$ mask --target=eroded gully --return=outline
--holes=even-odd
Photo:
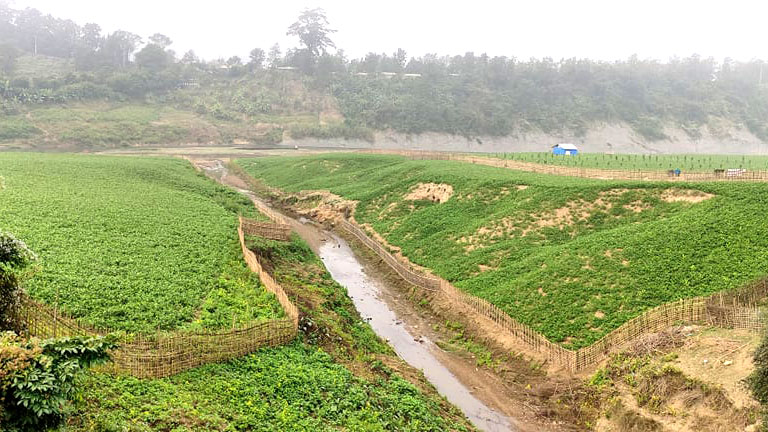
[[[478,429],[488,432],[502,432],[518,430],[508,417],[479,399],[471,388],[480,389],[484,386],[493,385],[481,371],[477,371],[477,379],[456,361],[449,361],[446,354],[429,339],[429,324],[414,311],[394,288],[389,286],[372,271],[366,272],[365,267],[345,240],[303,218],[299,220],[284,215],[298,235],[308,242],[316,254],[320,256],[332,277],[347,290],[362,318],[368,321],[377,335],[388,342],[397,354],[411,366],[422,371],[427,379],[446,399],[459,408]],[[220,161],[209,164],[198,164],[213,177],[249,196],[255,198],[240,180],[226,174],[226,169]]]

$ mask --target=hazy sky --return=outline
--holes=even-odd
[[[31,6],[61,18],[69,18],[79,23],[96,22],[106,31],[122,29],[137,33],[144,37],[158,31],[174,39],[173,47],[179,55],[190,48],[205,59],[235,55],[245,58],[252,47],[261,47],[266,50],[277,41],[283,49],[296,46],[298,41],[285,35],[286,29],[305,7],[323,7],[333,28],[339,30],[332,38],[351,57],[359,57],[370,51],[391,53],[401,46],[410,56],[431,53],[455,55],[469,51],[527,59],[531,57],[584,57],[607,60],[623,59],[637,53],[641,58],[667,59],[673,56],[687,56],[694,53],[717,58],[731,57],[738,60],[768,57],[768,33],[764,29],[768,2],[757,0],[699,1],[679,0],[517,0],[499,1],[477,0],[462,1],[374,0],[253,0],[247,1],[215,0],[164,1],[159,0],[10,0],[16,8]]]

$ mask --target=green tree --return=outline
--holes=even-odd
[[[197,56],[193,50],[189,50],[182,56],[181,61],[182,64],[190,65],[195,64],[200,62],[200,60]]]
[[[249,52],[249,57],[250,59],[249,66],[251,70],[260,69],[262,68],[266,57],[266,54],[263,49],[259,48],[255,48]]]
[[[158,72],[168,67],[173,61],[172,57],[162,46],[151,43],[147,45],[135,55],[135,61],[138,66],[148,69],[154,72]]]
[[[329,23],[324,10],[320,8],[313,9],[305,9],[300,15],[297,21],[289,27],[287,35],[292,36],[297,36],[303,46],[312,66],[317,59],[321,54],[326,54],[328,48],[335,48],[335,43],[331,40],[329,35],[337,31],[328,27]]]
[[[102,28],[97,24],[92,23],[88,23],[83,26],[80,39],[82,44],[83,45],[92,51],[96,51],[102,46],[103,42],[103,38],[101,34]]]
[[[21,55],[18,49],[9,44],[0,44],[0,70],[6,74],[11,74],[15,67],[17,58]]]
[[[408,59],[407,58],[407,54],[405,50],[401,48],[398,48],[398,49],[393,55],[395,62],[398,67],[398,72],[404,70]]]
[[[242,59],[238,56],[233,56],[229,58],[228,58],[226,62],[226,65],[230,67],[242,66]]]
[[[149,37],[149,43],[159,46],[164,49],[166,49],[172,44],[172,40],[167,36],[159,33],[156,33]]]
[[[130,57],[136,50],[141,41],[141,37],[135,34],[126,31],[118,30],[109,35],[106,40],[103,49],[104,54],[111,62],[115,66],[125,68],[129,63]]]
[[[269,68],[273,69],[279,66],[280,61],[282,53],[279,44],[276,43],[270,48],[267,60]]]

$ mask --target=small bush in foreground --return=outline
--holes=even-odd
[[[0,329],[5,330],[9,329],[20,330],[22,324],[16,321],[16,311],[20,301],[20,293],[19,281],[26,274],[25,270],[32,263],[37,260],[37,256],[24,243],[13,236],[0,230]]]
[[[12,333],[7,333],[0,338],[0,422],[3,426],[3,430],[16,431],[31,431],[56,426],[61,423],[70,408],[70,404],[77,392],[77,386],[84,371],[92,366],[104,363],[109,360],[108,350],[115,348],[115,344],[108,338],[82,337],[24,341]]]

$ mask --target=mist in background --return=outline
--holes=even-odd
[[[69,18],[82,25],[88,22],[98,23],[107,32],[122,29],[147,37],[159,31],[174,40],[172,47],[178,55],[192,49],[203,59],[227,58],[234,55],[246,57],[250,49],[257,46],[267,48],[278,42],[282,48],[296,47],[299,41],[285,35],[287,26],[294,22],[298,13],[305,8],[323,7],[326,11],[332,27],[339,32],[333,35],[337,46],[350,58],[363,57],[367,52],[390,53],[402,47],[413,57],[433,52],[442,55],[462,54],[469,51],[522,59],[550,57],[556,59],[576,57],[600,60],[620,60],[637,53],[639,58],[651,58],[665,61],[674,56],[684,57],[695,54],[720,60],[727,57],[741,61],[768,57],[763,27],[768,6],[761,2],[740,0],[724,2],[678,1],[627,1],[590,0],[575,2],[570,0],[516,1],[501,2],[484,0],[464,2],[390,0],[377,2],[356,2],[336,0],[309,1],[301,0],[247,2],[230,0],[212,2],[68,0],[12,0],[8,3],[15,8],[33,7],[61,18]]]

